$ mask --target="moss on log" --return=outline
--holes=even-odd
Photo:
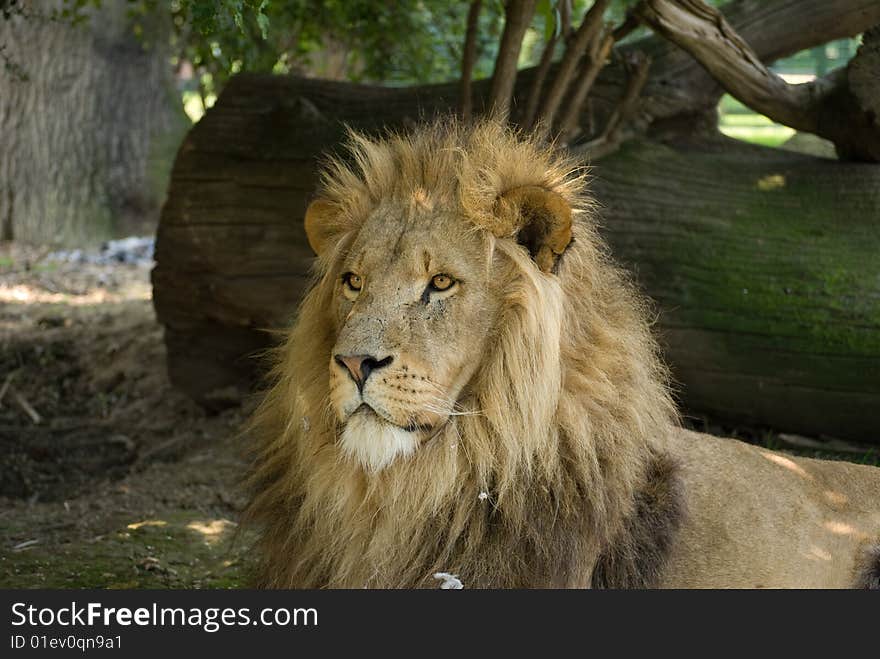
[[[645,142],[630,145],[595,167],[595,190],[603,205],[605,232],[615,255],[629,266],[659,307],[659,330],[686,408],[735,422],[762,424],[798,432],[880,441],[880,167],[801,157],[775,150],[721,142],[681,149]]]

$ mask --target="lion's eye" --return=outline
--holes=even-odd
[[[458,281],[450,275],[441,273],[433,276],[424,290],[421,299],[423,303],[427,304],[433,299],[442,299],[452,295],[457,289]]]
[[[442,292],[450,289],[457,282],[451,277],[444,274],[439,274],[432,277],[430,284],[430,288],[434,291]]]
[[[363,281],[362,277],[352,272],[348,272],[343,275],[344,293],[351,299],[357,296],[361,290],[363,285]]]

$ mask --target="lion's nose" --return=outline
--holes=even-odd
[[[339,365],[346,369],[357,385],[359,390],[362,390],[368,378],[372,372],[391,364],[393,360],[393,356],[388,356],[382,359],[378,359],[369,355],[355,355],[347,356],[338,354],[333,357]]]

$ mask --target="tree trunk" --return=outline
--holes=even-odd
[[[168,15],[156,11],[139,19],[144,30],[144,44],[135,37],[126,2],[113,2],[91,12],[87,21],[77,26],[35,18],[0,20],[0,42],[8,46],[6,52],[29,76],[23,81],[0,71],[0,221],[3,237],[39,242],[74,243],[132,231],[150,231],[156,224],[174,154],[189,124],[173,86],[167,48],[170,25]],[[47,2],[42,9],[47,12],[54,6]]]
[[[635,142],[595,165],[595,190],[602,205],[604,230],[616,257],[631,266],[641,284],[660,306],[659,329],[687,409],[796,432],[880,441],[880,282],[879,167],[840,163],[718,139],[665,146],[657,142]],[[388,89],[279,77],[239,76],[232,80],[215,106],[189,134],[178,155],[160,227],[153,281],[156,312],[165,326],[172,380],[205,404],[219,406],[230,399],[229,387],[247,384],[259,362],[252,355],[271,343],[264,329],[285,326],[307,284],[311,255],[302,227],[302,217],[315,185],[316,158],[339,141],[342,120],[362,129],[405,125],[413,117],[455,107],[457,85],[404,89]]]
[[[472,93],[471,86],[473,69],[478,55],[477,48],[477,34],[479,23],[479,17],[482,4],[481,0],[472,0],[467,17],[466,34],[463,50],[460,81],[461,93],[461,115],[464,120],[469,120],[472,115]]]
[[[505,11],[505,23],[496,58],[489,96],[489,105],[495,116],[506,119],[509,115],[510,105],[514,87],[517,77],[517,65],[524,35],[530,24],[535,8],[535,0],[507,0]]]

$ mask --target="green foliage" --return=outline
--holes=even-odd
[[[50,19],[68,22],[75,25],[84,22],[87,18],[89,8],[99,9],[103,0],[66,0],[61,8],[52,10],[49,15]]]
[[[174,26],[173,44],[176,62],[191,62],[198,73],[198,91],[203,98],[218,91],[230,76],[240,71],[289,73],[294,72],[390,84],[406,84],[453,80],[459,75],[469,2],[441,0],[399,0],[391,3],[374,0],[124,0],[129,4],[133,30],[138,38],[145,40],[138,18],[150,12],[169,12]],[[504,0],[486,0],[481,8],[474,78],[490,76],[503,24]],[[3,19],[17,14],[30,18],[61,21],[75,25],[85,22],[93,11],[99,11],[106,0],[61,0],[59,7],[40,15],[25,0],[0,0]],[[538,61],[546,41],[559,31],[560,0],[539,0],[533,25],[526,38],[520,64],[529,65]],[[636,0],[613,0],[608,19],[618,23]],[[570,0],[572,25],[576,26],[593,0]],[[17,71],[11,54],[0,48],[0,58],[8,72]]]
[[[253,2],[249,11],[236,14],[226,9],[225,14],[213,13],[214,17],[233,16],[233,23],[212,22],[209,0],[172,1],[179,55],[210,76],[206,81],[208,87],[219,87],[230,75],[240,71],[267,72],[305,72],[331,77],[396,84],[454,79],[458,74],[466,24],[468,3],[439,0],[403,0],[393,3],[383,3],[372,0],[291,0],[284,2]],[[503,9],[499,3],[486,3],[480,19],[478,50],[481,54],[475,68],[477,77],[490,74],[495,45],[503,25]]]
[[[189,17],[193,28],[200,34],[208,35],[235,30],[246,34],[250,26],[245,24],[252,20],[258,28],[259,36],[264,40],[267,36],[269,22],[266,13],[270,0],[171,0],[170,5],[172,13]],[[159,0],[141,0],[144,4],[157,5]]]
[[[459,75],[469,2],[441,0],[398,0],[392,3],[375,0],[127,0],[134,35],[149,45],[150,38],[142,26],[146,14],[166,11],[173,23],[172,49],[175,65],[192,64],[197,75],[184,94],[200,96],[202,105],[223,86],[230,76],[241,71],[272,73],[296,73],[387,84],[409,84],[453,80]],[[14,16],[81,24],[109,0],[59,0],[54,9],[40,15],[32,8],[38,4],[19,0],[0,0],[0,15],[7,20]],[[480,13],[474,79],[490,76],[504,22],[504,0],[484,0]],[[520,59],[520,66],[536,65],[547,43],[560,30],[561,0],[539,0],[531,29],[526,34]],[[0,43],[0,63],[10,75],[24,80],[26,72],[15,60],[14,55]],[[605,19],[618,25],[637,0],[612,0]],[[567,0],[571,6],[571,25],[575,29],[593,0]],[[641,28],[629,36],[630,40],[647,35],[647,28]],[[723,4],[722,0],[709,0],[712,5]]]

